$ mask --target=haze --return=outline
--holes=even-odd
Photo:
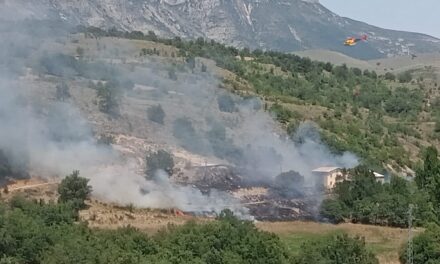
[[[350,1],[344,0],[320,0],[321,4],[339,15],[364,22],[380,27],[391,29],[416,32],[428,34],[435,37],[440,38],[440,23],[438,19],[438,12],[440,9],[440,1],[436,0],[422,0],[418,1],[410,0],[372,0],[364,1],[354,0]]]

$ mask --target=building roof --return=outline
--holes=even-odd
[[[311,172],[327,173],[328,173],[332,172],[336,170],[340,170],[342,168],[336,167],[322,167],[315,169]]]
[[[379,173],[375,172],[373,172],[375,177],[378,178],[384,178],[385,176]]]

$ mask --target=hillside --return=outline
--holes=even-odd
[[[342,53],[328,50],[307,50],[303,51],[294,52],[294,54],[303,57],[307,57],[312,60],[324,62],[329,62],[336,65],[340,65],[345,64],[350,67],[354,67],[359,68],[363,70],[367,69],[368,70],[377,70],[372,64],[367,61],[362,60],[353,58],[346,55]]]
[[[347,224],[333,225],[325,223],[290,221],[288,222],[255,222],[256,227],[261,230],[273,233],[279,236],[281,240],[291,254],[298,255],[303,244],[310,241],[316,241],[328,235],[346,233],[353,236],[360,236],[365,238],[367,248],[377,256],[381,264],[398,264],[398,252],[407,240],[407,229],[356,224]],[[154,235],[170,225],[180,226],[190,221],[201,224],[215,221],[211,218],[177,214],[176,209],[147,209],[113,204],[91,199],[88,203],[89,207],[79,213],[80,219],[87,222],[88,227],[103,230],[115,230],[129,226],[149,235]],[[40,180],[19,181],[9,187],[9,194],[1,193],[4,199],[9,200],[18,195],[30,200],[34,199],[38,200],[42,199],[48,202],[57,200],[57,184],[52,182],[46,183]],[[423,229],[416,229],[414,233],[420,233]]]
[[[101,0],[85,1],[47,0],[30,2],[25,0],[5,0],[0,3],[0,8],[3,18],[15,13],[14,19],[24,18],[41,20],[48,19],[66,21],[75,25],[94,26],[108,29],[112,27],[126,31],[138,30],[144,32],[153,31],[164,37],[178,37],[194,39],[200,37],[239,47],[259,48],[289,52],[308,49],[321,49],[337,51],[352,57],[363,59],[374,59],[411,53],[422,53],[437,52],[440,47],[440,40],[427,35],[383,29],[336,15],[316,1],[292,0],[236,0],[232,1],[210,0],[200,1],[176,0],[158,1],[154,0],[142,1],[105,1]],[[369,41],[353,47],[346,47],[341,44],[349,36],[357,36],[363,33],[369,35]]]

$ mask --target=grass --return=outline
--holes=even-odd
[[[264,223],[257,223],[258,227],[263,230],[272,232],[280,236],[288,249],[293,254],[298,254],[302,244],[305,242],[320,238],[327,235],[342,233],[344,232],[352,236],[360,236],[365,238],[367,248],[377,256],[381,264],[399,264],[398,256],[401,248],[405,243],[408,234],[406,229],[353,224],[347,224],[335,225],[311,222],[278,222],[272,223],[266,222]],[[420,230],[416,230],[415,233],[420,232]]]

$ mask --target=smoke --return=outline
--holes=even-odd
[[[80,111],[77,102],[87,105],[80,96],[62,103],[55,99],[55,85],[62,79],[67,78],[78,94],[87,89],[82,78],[88,80],[112,77],[130,81],[141,87],[151,88],[144,91],[126,92],[126,98],[141,100],[147,105],[161,104],[166,114],[164,126],[159,127],[146,120],[146,107],[139,110],[122,99],[121,107],[124,118],[119,117],[121,124],[126,119],[132,123],[139,124],[138,130],[149,131],[142,134],[151,140],[163,142],[170,147],[178,144],[182,147],[211,159],[222,160],[244,169],[246,181],[272,181],[283,171],[295,170],[305,177],[306,181],[312,179],[311,171],[316,167],[324,165],[351,167],[358,163],[353,154],[333,155],[321,141],[312,123],[302,123],[295,135],[295,142],[289,139],[279,131],[278,126],[271,116],[260,109],[262,104],[258,99],[245,99],[231,95],[232,100],[227,100],[227,107],[220,107],[219,99],[225,96],[225,91],[218,88],[219,80],[214,74],[188,70],[184,64],[174,65],[155,59],[131,58],[143,61],[132,67],[121,62],[110,67],[104,63],[81,61],[55,54],[64,53],[65,43],[54,44],[55,39],[63,38],[58,31],[52,36],[45,34],[28,36],[25,29],[0,28],[3,34],[0,40],[0,51],[9,50],[0,54],[0,150],[7,156],[11,166],[28,171],[33,175],[62,177],[75,170],[80,170],[81,176],[89,178],[94,191],[93,195],[107,201],[144,207],[163,208],[175,207],[188,211],[219,211],[225,208],[233,209],[236,214],[245,217],[247,212],[236,199],[224,192],[213,190],[207,195],[190,186],[175,185],[164,172],[158,171],[153,180],[146,180],[141,171],[143,164],[132,158],[125,156],[112,147],[97,145],[93,131],[109,120],[90,114],[91,106],[85,107],[88,111]],[[122,54],[107,50],[103,52],[94,51],[93,56],[113,60]],[[169,77],[170,68],[177,71],[177,81]],[[125,50],[127,54],[136,49],[131,46]],[[89,125],[92,120],[97,126]],[[128,134],[127,130],[117,128]],[[123,45],[117,48],[123,50]]]
[[[249,218],[248,210],[240,205],[239,201],[221,191],[213,190],[207,195],[203,194],[198,190],[192,187],[186,186],[179,186],[172,183],[167,173],[161,170],[157,171],[153,180],[148,180],[129,170],[126,164],[121,165],[111,166],[94,172],[91,182],[97,197],[105,200],[109,200],[123,205],[132,204],[137,207],[158,208],[178,208],[185,211],[192,212],[213,212],[220,213],[221,209],[230,208],[238,217],[245,218]],[[133,163],[132,170],[136,167]]]

